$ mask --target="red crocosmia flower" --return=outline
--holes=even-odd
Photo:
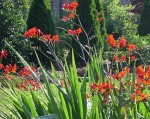
[[[86,94],[86,98],[89,99],[90,99],[90,96],[87,92]]]
[[[65,10],[67,10],[68,12],[70,4],[68,3],[63,3],[62,5],[62,9]]]
[[[118,80],[124,78],[127,73],[130,73],[130,68],[125,67],[123,70],[118,73],[114,74],[113,78]]]
[[[100,86],[99,84],[98,91],[101,95],[102,94],[106,95],[110,93],[110,92],[113,87],[113,85],[109,82],[106,82],[102,83]]]
[[[68,33],[71,35],[75,35],[75,31],[70,29],[68,29]]]
[[[9,72],[9,66],[7,64],[4,68],[4,72],[7,73]]]
[[[12,80],[12,77],[6,73],[4,73],[5,78],[8,80]]]
[[[14,63],[13,67],[11,64],[7,65],[4,67],[4,72],[7,73],[11,72],[16,73],[17,67],[16,63],[15,65]]]
[[[137,102],[145,101],[149,98],[148,97],[145,93],[142,93],[140,89],[137,89],[137,91],[135,93],[131,94],[131,96],[134,102],[135,101],[139,101]]]
[[[35,80],[33,86],[32,84],[32,89],[36,91],[38,91],[40,88],[40,84],[37,82]]]
[[[114,56],[114,61],[117,62],[119,61],[119,57],[118,56]]]
[[[68,17],[64,16],[63,17],[61,20],[65,22],[69,20]]]
[[[131,61],[136,61],[138,59],[134,56],[130,56]]]
[[[41,85],[37,82],[35,82],[36,87],[39,89],[41,88]]]
[[[126,42],[127,42],[124,37],[123,35],[118,41],[118,48],[122,48],[126,46]]]
[[[126,76],[126,71],[122,71],[118,73],[113,76],[114,79],[118,80],[122,78],[124,78],[125,74]]]
[[[86,94],[87,102],[90,102],[90,96],[87,92]]]
[[[32,28],[25,32],[24,37],[27,38],[37,38],[41,35],[43,35],[43,34],[40,29],[39,29],[35,27]]]
[[[67,21],[74,19],[75,15],[74,17],[74,13],[71,13],[67,16],[69,17],[63,16],[62,21],[66,22]]]
[[[126,56],[124,55],[122,55],[120,60],[122,61],[120,62],[126,62]]]
[[[112,47],[116,47],[116,44],[114,38],[112,34],[108,35],[108,40],[107,40],[110,46]]]
[[[4,68],[4,65],[0,63],[0,70]]]
[[[73,11],[75,11],[78,5],[78,2],[74,0],[75,1],[71,2],[70,6],[70,10]]]
[[[21,77],[25,77],[29,75],[30,74],[28,69],[26,68],[28,67],[24,67],[19,73]]]
[[[20,89],[20,85],[18,84],[16,84],[16,88],[19,89]]]
[[[60,80],[59,79],[59,84],[63,87],[65,87],[64,82]]]
[[[21,77],[27,77],[31,75],[31,72],[27,69],[29,68],[26,67],[22,68],[22,69],[19,73]],[[30,66],[33,71],[36,72],[36,68],[32,66]]]
[[[68,33],[71,35],[77,36],[77,38],[80,34],[81,32],[82,34],[82,30],[83,29],[79,28],[74,30],[68,29]]]
[[[2,49],[0,53],[0,57],[2,58],[6,58],[8,54],[6,50]]]
[[[89,85],[91,86],[90,87],[91,91],[97,93],[99,85],[97,83],[93,83]]]
[[[12,80],[12,77],[10,75],[6,75],[6,79],[8,80]]]
[[[52,40],[55,44],[56,41],[57,43],[59,39],[58,35],[54,35],[52,38]]]
[[[69,19],[74,19],[75,15],[74,17],[74,13],[70,13],[72,14],[69,14],[68,18],[69,16]]]
[[[17,87],[21,88],[20,87],[25,90],[27,90],[28,85],[29,86],[33,87],[31,88],[36,91],[40,89],[41,87],[39,83],[32,79],[30,81],[27,79],[22,83],[19,85],[21,86],[17,85],[15,86]]]
[[[14,66],[10,65],[10,72],[16,73],[17,69],[17,65],[15,63]]]
[[[25,83],[21,83],[23,84],[20,84],[21,88],[24,88],[22,89],[27,90],[27,87]]]
[[[41,87],[39,83],[32,79],[29,81],[29,83],[32,87],[32,89],[36,91],[40,89]]]
[[[146,79],[150,79],[150,66],[148,66],[145,72],[145,77]]]
[[[27,84],[25,85],[29,84],[29,80],[27,78],[24,82],[24,84]]]
[[[36,68],[34,66],[30,66],[31,69],[35,72],[36,72]]]
[[[71,12],[75,11],[78,5],[78,2],[76,1],[72,1],[74,2],[69,3],[71,4],[67,3],[63,3],[62,5],[62,9],[67,11],[71,11]]]
[[[75,30],[77,36],[81,35],[79,34],[82,33],[82,30],[83,29],[79,28]]]
[[[30,85],[34,85],[35,81],[32,79],[29,81]]]
[[[44,41],[48,41],[48,43],[51,39],[51,34],[46,34],[41,37]]]
[[[126,73],[130,73],[130,68],[126,67],[122,69],[124,70],[122,71],[126,71]]]
[[[128,50],[131,51],[135,50],[136,48],[137,47],[133,44],[128,44],[127,47],[128,45]]]
[[[104,19],[101,17],[97,20],[102,21]]]
[[[145,73],[143,67],[144,66],[139,65],[136,70],[136,72],[138,76],[138,77],[143,78]]]

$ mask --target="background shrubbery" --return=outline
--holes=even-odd
[[[1,0],[0,5],[0,20],[1,18],[0,27],[1,31],[0,34],[0,38],[1,42],[0,47],[1,45],[0,49],[2,49],[2,48],[7,50],[8,49],[6,45],[4,45],[4,40],[8,41],[26,60],[26,61],[30,62],[29,57],[33,52],[31,46],[31,42],[22,38],[22,35],[23,33],[26,29],[26,21],[28,14],[29,7],[30,1],[28,0]],[[17,63],[19,67],[20,64],[21,66],[20,62],[12,52],[13,51],[9,51],[9,56],[8,54],[7,60],[3,60],[3,63],[6,64],[13,63]]]
[[[107,31],[108,33],[115,34],[113,35],[117,38],[121,36],[122,35],[126,35],[124,36],[131,35],[129,36],[134,35],[137,33],[137,28],[138,24],[136,24],[138,20],[139,16],[140,15],[136,15],[127,11],[131,10],[134,7],[130,5],[121,5],[119,0],[103,0],[103,4],[105,9],[104,10],[106,19],[106,23]]]

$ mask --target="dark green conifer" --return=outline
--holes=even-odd
[[[28,17],[27,22],[27,28],[29,29],[33,27],[37,27],[38,28],[45,34],[55,34],[55,30],[54,23],[52,16],[52,12],[50,2],[50,0],[33,0],[32,4],[30,8]]]
[[[27,29],[29,29],[35,27],[39,28],[44,34],[55,34],[55,29],[54,22],[52,16],[52,12],[51,7],[50,0],[33,0],[30,8],[28,17],[27,22]],[[50,54],[47,54],[48,49],[46,48],[45,44],[42,43],[44,42],[39,41],[36,39],[31,39],[33,42],[34,46],[36,46],[40,47],[40,49],[44,54],[48,55]],[[49,62],[48,58],[45,57],[42,53],[38,52],[41,62],[46,65],[50,63]],[[35,63],[36,61],[36,60],[35,56],[32,56],[31,58]]]
[[[107,40],[106,42],[107,36],[106,25],[106,21],[104,13],[103,5],[102,4],[102,0],[95,0],[96,8],[98,12],[99,18],[103,18],[102,19],[100,22],[100,30],[103,40],[104,46],[104,50],[107,50]]]
[[[96,8],[95,0],[78,0],[79,6],[77,8],[77,14],[78,14],[83,27],[88,35],[89,35],[90,39],[89,38],[90,42],[90,46],[95,47],[100,47],[98,48],[102,47],[103,48],[104,46],[101,34],[100,27],[100,21],[98,19],[98,10]],[[83,45],[87,45],[88,44],[87,40],[88,42],[86,35],[83,33],[81,33],[79,37],[80,41]],[[72,44],[74,49],[81,55],[82,55],[81,49],[77,43],[77,42],[73,40],[72,42],[73,42]],[[76,55],[76,59],[81,59],[77,56]],[[77,22],[78,20],[75,21],[78,23],[80,22]],[[76,26],[75,27],[76,29]]]
[[[102,19],[100,23],[100,28],[101,34],[102,36],[106,36],[106,22],[103,8],[102,1],[100,0],[95,0],[96,8],[98,12],[99,17],[103,18]]]
[[[140,23],[138,29],[138,31],[139,35],[144,36],[148,34],[150,34],[150,0],[144,0],[144,5],[143,10],[141,16]]]

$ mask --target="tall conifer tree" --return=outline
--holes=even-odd
[[[102,0],[95,0],[96,8],[98,12],[99,18],[103,18],[102,19],[100,22],[100,30],[103,40],[104,44],[104,48],[107,49],[107,43],[106,39],[107,35],[106,26],[106,22],[105,18],[104,11],[102,3]]]
[[[32,4],[30,8],[28,17],[27,22],[27,28],[29,29],[33,27],[37,27],[37,28],[41,29],[42,32],[46,34],[55,34],[55,30],[54,23],[52,16],[52,12],[50,2],[50,0],[33,0]]]
[[[141,16],[139,27],[138,26],[138,31],[139,35],[144,36],[148,34],[150,34],[150,0],[144,0],[144,6]]]
[[[100,21],[98,20],[99,16],[98,13],[101,12],[97,9],[98,5],[96,5],[95,0],[77,0],[79,4],[78,8],[77,6],[77,11],[76,11],[79,16],[81,22],[83,27],[88,35],[89,35],[90,39],[90,46],[94,47],[103,48],[104,48],[104,43],[102,37],[102,35],[100,29]],[[81,33],[79,37],[80,41],[83,45],[87,45],[87,38],[85,34],[83,33]],[[81,55],[82,55],[81,49],[77,43],[77,42],[73,40],[72,43],[74,49]],[[77,55],[76,58],[77,59],[81,60],[80,59]],[[78,20],[77,19],[74,21],[78,23]],[[76,29],[76,24],[75,27]]]
[[[33,0],[30,8],[28,17],[27,22],[27,29],[29,29],[35,27],[39,28],[44,34],[55,34],[55,29],[54,22],[52,16],[52,12],[51,7],[50,0]],[[40,41],[35,39],[31,39],[33,42],[34,46],[39,46],[41,51],[45,54],[48,55],[50,55],[47,52],[48,49],[45,47],[45,43],[44,45],[43,42]],[[49,62],[48,58],[45,57],[42,53],[38,52],[40,60],[46,65],[50,63]],[[35,63],[36,61],[36,60],[35,56],[30,57],[32,58]]]
[[[102,1],[100,0],[95,0],[96,8],[98,12],[99,17],[103,18],[102,19],[100,23],[100,25],[101,35],[104,36],[106,35],[106,22],[103,8]]]

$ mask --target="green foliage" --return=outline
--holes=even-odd
[[[150,46],[146,46],[141,48],[136,52],[138,52],[137,57],[139,58],[138,63],[140,64],[149,65],[150,63]]]
[[[24,30],[25,26],[25,22],[23,18],[22,13],[19,13],[18,15],[17,10],[18,12],[22,12],[23,11],[18,11],[19,9],[16,5],[16,3],[12,0],[1,0],[0,5],[1,9],[0,10],[0,20],[1,18],[0,27],[1,30],[0,35],[0,39],[3,40],[5,38],[10,38],[10,37],[15,35],[16,36],[17,36]]]
[[[150,11],[149,13],[150,9],[150,0],[144,0],[144,5],[140,20],[140,25],[139,23],[138,31],[139,35],[144,36],[148,34],[150,34]]]
[[[0,10],[0,20],[1,18],[0,27],[1,31],[0,34],[0,38],[1,42],[0,45],[0,49],[2,49],[2,48],[7,50],[9,48],[4,44],[4,40],[8,41],[14,48],[27,60],[25,61],[29,61],[29,54],[30,56],[33,52],[31,48],[30,49],[31,44],[30,41],[24,40],[21,35],[24,31],[26,28],[26,23],[27,15],[29,8],[28,4],[29,5],[30,4],[29,0],[1,0],[0,5],[1,9]],[[9,51],[7,60],[3,60],[2,64],[3,63],[6,64],[13,63],[17,63],[18,67],[20,64],[21,66],[20,61],[19,62],[13,52]]]
[[[122,35],[126,36],[130,35],[131,36],[136,35],[137,31],[137,24],[134,23],[137,22],[138,15],[133,14],[129,12],[128,11],[133,8],[132,7],[131,5],[121,5],[119,0],[103,0],[104,9],[106,21],[107,33],[112,34],[117,38]]]
[[[5,40],[10,42],[8,43],[11,43],[14,48],[16,48],[16,49],[24,58],[27,62],[31,62],[32,64],[32,59],[30,58],[33,54],[33,50],[31,46],[32,45],[31,41],[28,40],[21,37],[16,38],[12,37],[11,39],[7,39]],[[19,68],[21,68],[23,65],[22,64],[18,59],[14,53],[14,52],[11,51],[5,43],[3,47],[3,48],[8,50],[8,54],[7,59],[2,60],[2,63],[6,65],[7,64],[11,63],[12,64],[16,63]]]
[[[62,31],[59,35],[60,40],[59,41],[56,46],[56,48],[55,46],[57,56],[59,56],[59,58],[63,60],[65,58],[67,58],[67,60],[71,59],[71,56],[69,56],[71,47],[70,44],[71,44],[71,40],[72,40],[70,36],[68,35],[70,34],[66,34],[66,33]]]
[[[28,62],[10,44],[6,42],[7,47],[9,47],[19,59],[23,65],[27,67],[32,74],[35,79],[41,86],[41,90],[36,92],[31,89],[29,91],[19,90],[14,89],[9,83],[7,83],[9,90],[2,89],[8,97],[4,100],[12,104],[13,108],[7,108],[12,114],[11,116],[6,112],[4,110],[0,110],[0,117],[9,119],[16,118],[30,119],[35,118],[40,119],[44,118],[49,119],[57,118],[62,119],[106,119],[113,118],[111,119],[134,118],[145,118],[147,119],[150,115],[150,111],[149,107],[150,103],[148,99],[149,99],[150,91],[147,86],[143,83],[137,85],[136,78],[138,74],[136,74],[136,68],[134,68],[132,73],[128,72],[128,69],[123,69],[121,62],[116,62],[117,70],[113,70],[114,68],[107,65],[107,71],[104,67],[104,63],[102,55],[103,51],[96,52],[95,55],[89,55],[91,62],[86,63],[86,67],[84,72],[84,76],[81,78],[78,76],[77,69],[75,61],[74,53],[72,50],[71,59],[71,65],[69,65],[65,59],[64,64],[57,57],[57,63],[61,65],[61,70],[63,74],[62,80],[60,80],[54,67],[53,64],[51,66],[53,71],[51,72],[44,68],[40,60],[40,57],[35,50],[35,54],[38,63],[40,67],[40,72],[44,81],[44,84],[41,83],[39,78],[35,72],[31,68]],[[149,36],[145,37],[146,40],[143,44],[149,43]],[[90,92],[87,85],[87,78],[91,84],[90,87]],[[111,52],[114,54],[118,53],[119,55],[117,48],[114,48],[114,52]],[[121,74],[117,72],[119,72],[118,64],[121,66]],[[140,39],[140,36],[135,36],[134,39]],[[51,54],[54,54],[56,51],[50,50]],[[142,72],[144,72],[143,77],[145,77],[144,67]],[[117,74],[118,79],[113,76]],[[60,81],[64,82],[63,86]],[[81,81],[79,83],[79,77]],[[144,83],[145,81],[149,81],[144,79]],[[84,4],[86,5],[87,0]],[[47,45],[46,43],[51,43],[47,42],[44,44]],[[52,86],[55,85],[55,88]],[[54,89],[57,88],[57,91]],[[90,106],[87,104],[90,103]],[[50,84],[49,79],[51,82]],[[65,36],[68,37],[68,35]],[[142,41],[139,42],[142,43]],[[130,61],[129,64],[130,67]]]
[[[150,35],[143,36],[137,35],[133,35],[135,36],[128,36],[127,38],[129,43],[137,44],[136,45],[136,46],[141,47],[143,47],[149,45],[150,41]]]
[[[8,108],[13,114],[14,119],[18,117],[23,119],[40,118],[44,118],[75,119],[103,119],[110,118],[114,119],[119,118],[125,118],[126,116],[134,118],[138,118],[142,117],[144,118],[148,118],[150,114],[149,107],[150,104],[148,100],[140,101],[136,101],[130,96],[135,92],[134,82],[136,78],[135,69],[133,69],[133,73],[127,73],[125,77],[123,78],[123,82],[120,80],[115,80],[112,78],[110,78],[111,74],[107,76],[107,72],[104,71],[103,66],[102,51],[100,54],[96,54],[92,59],[93,62],[88,64],[85,71],[85,74],[80,83],[78,79],[77,70],[75,62],[74,54],[72,51],[72,63],[70,67],[65,60],[65,62],[63,69],[64,77],[62,77],[64,82],[64,86],[58,81],[60,81],[57,77],[56,70],[52,64],[52,73],[47,71],[41,64],[36,52],[35,52],[45,84],[43,85],[39,82],[41,85],[41,93],[46,97],[46,101],[44,101],[39,97],[37,92],[34,92],[31,88],[30,92],[26,92],[22,90],[17,92],[8,84],[10,90],[5,93],[9,95],[9,99],[14,108],[12,109]],[[87,86],[86,79],[91,79],[90,83],[96,82],[100,87],[97,87],[100,89],[91,88],[95,91],[90,93],[89,92],[91,105],[88,108],[87,104]],[[37,81],[40,81],[36,74],[32,70],[27,62],[20,55],[10,44],[6,43],[9,47],[17,56],[21,61],[32,73],[34,77]],[[12,118],[7,113],[2,110],[0,112],[0,116],[10,119]],[[57,87],[59,95],[55,95],[56,91],[49,82],[49,78],[53,84]],[[150,93],[148,89],[144,87],[144,95]],[[133,85],[127,83],[123,84],[124,82],[128,82],[132,80],[133,81]],[[108,89],[113,85],[113,89]],[[106,84],[111,83],[108,85]],[[109,70],[109,65],[108,68]]]

